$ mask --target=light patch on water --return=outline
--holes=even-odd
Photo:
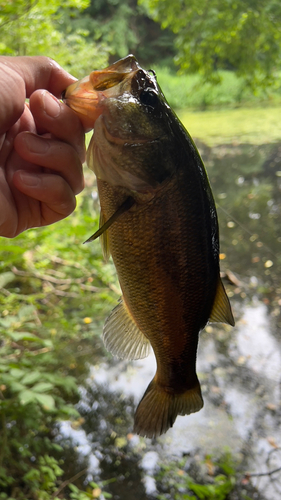
[[[71,440],[72,444],[75,448],[78,455],[82,459],[87,458],[87,462],[88,474],[87,481],[91,481],[93,478],[92,474],[93,476],[100,472],[100,462],[101,456],[98,458],[92,450],[92,444],[90,438],[91,436],[86,434],[86,432],[82,429],[76,429],[72,428],[70,421],[62,421],[60,424],[60,434],[59,439]],[[99,456],[101,454],[98,452]]]
[[[218,355],[215,344],[214,340],[211,334],[207,336],[202,337],[202,341],[199,337],[199,343],[197,363],[197,372],[208,372],[211,366],[217,366],[218,362]]]
[[[139,402],[151,380],[154,376],[156,371],[156,362],[152,351],[147,358],[140,360],[130,362],[124,361],[120,361],[115,365],[110,367],[105,363],[98,366],[90,366],[90,376],[87,381],[90,385],[94,382],[95,384],[108,386],[109,390],[115,392],[120,392],[128,396],[133,396],[136,402]]]
[[[233,387],[229,387],[225,392],[224,400],[227,404],[232,417],[236,428],[239,435],[243,440],[247,439],[254,425],[257,410],[259,406],[259,402],[257,397],[254,398],[253,396],[249,395],[249,392],[242,392],[241,388]]]
[[[270,327],[267,315],[267,310],[264,304],[260,303],[253,307],[246,308],[241,322],[237,332],[236,342],[239,355],[246,358],[247,366],[256,373],[276,382],[280,380],[281,354],[280,349],[280,345],[270,332]]]
[[[67,421],[63,421],[60,425],[60,432],[63,437],[67,439],[70,439],[80,455],[84,456],[88,456],[91,451],[91,447],[87,436],[84,430],[80,429],[79,430],[71,428],[71,422]]]
[[[149,474],[153,474],[154,473],[156,468],[157,468],[157,464],[159,459],[159,456],[157,452],[153,451],[148,451],[150,452],[145,453],[143,457],[141,462],[141,466],[145,471],[151,473]]]
[[[171,453],[176,456],[182,456],[182,454],[193,455],[195,450],[203,450],[209,454],[215,454],[223,448],[227,446],[232,448],[233,452],[238,452],[241,446],[242,442],[237,432],[232,420],[227,414],[223,408],[216,407],[205,398],[204,407],[200,412],[185,416],[178,416],[174,426],[167,433],[158,439],[163,443],[166,457],[169,457]]]
[[[143,457],[141,462],[141,466],[145,473],[144,480],[144,486],[147,494],[150,495],[157,493],[156,482],[153,476],[156,472],[158,468],[159,456],[157,452],[153,451],[148,451],[150,452],[145,453]]]
[[[156,481],[153,477],[146,475],[145,475],[143,479],[143,481],[146,493],[149,495],[153,495],[153,494],[157,493],[156,482]]]

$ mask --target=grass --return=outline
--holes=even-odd
[[[216,110],[200,111],[183,110],[177,113],[180,119],[192,137],[199,139],[211,146],[219,144],[235,142],[257,144],[268,143],[280,141],[281,137],[281,123],[280,119],[281,111],[281,106],[255,107],[244,107],[233,109],[220,109]]]

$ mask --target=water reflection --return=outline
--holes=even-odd
[[[281,337],[280,333],[281,277],[281,231],[280,227],[281,189],[276,181],[281,171],[281,160],[274,160],[273,148],[281,152],[281,146],[226,145],[212,149],[200,144],[201,152],[205,160],[219,209],[222,260],[221,266],[236,318],[235,329],[222,325],[210,325],[201,333],[198,354],[198,371],[205,403],[203,410],[193,415],[177,418],[173,428],[156,440],[143,439],[132,434],[134,408],[154,375],[156,367],[153,354],[144,360],[129,363],[108,358],[101,359],[90,367],[88,380],[81,390],[81,400],[78,407],[84,421],[82,428],[74,429],[66,422],[60,428],[62,440],[75,442],[78,460],[88,467],[88,475],[84,481],[115,478],[116,482],[111,484],[108,489],[116,500],[156,498],[159,487],[155,478],[159,462],[185,456],[191,459],[221,452],[226,446],[239,456],[243,472],[262,473],[281,467],[281,406]],[[266,499],[279,498],[281,483],[280,475],[252,476],[251,481]]]
[[[155,442],[130,435],[132,429],[134,402],[135,406],[155,371],[155,362],[153,354],[144,360],[132,362],[115,361],[111,367],[107,362],[91,366],[86,388],[82,389],[79,410],[85,419],[84,430],[75,430],[65,423],[61,426],[61,433],[76,444],[81,463],[87,457],[88,473],[86,482],[98,476],[105,479],[116,477],[120,496],[111,485],[110,492],[115,491],[115,498],[130,498],[135,487],[141,495],[133,498],[156,497],[157,487],[154,477],[159,462],[178,457],[199,455],[203,460],[205,454],[218,454],[223,447],[228,446],[234,454],[245,454],[245,469],[253,473],[265,471],[270,452],[281,445],[280,432],[280,380],[281,350],[280,345],[272,333],[266,306],[255,299],[252,304],[244,308],[235,330],[226,336],[223,327],[212,326],[212,331],[201,334],[198,356],[198,370],[205,402],[203,410],[196,414],[177,418],[173,428]],[[262,482],[265,498],[273,500],[275,491],[266,476]],[[225,343],[225,349],[217,349],[216,344]],[[136,469],[132,475],[132,461]]]

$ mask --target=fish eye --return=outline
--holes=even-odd
[[[142,91],[139,97],[140,99],[140,101],[143,105],[155,108],[158,102],[158,98],[157,94],[154,90],[148,89],[146,89]]]

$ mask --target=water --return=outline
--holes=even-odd
[[[281,492],[281,472],[267,473],[281,467],[281,351],[280,314],[281,296],[280,247],[281,243],[280,216],[281,203],[279,177],[281,171],[280,146],[226,145],[212,149],[199,145],[209,173],[215,197],[219,204],[222,261],[221,267],[236,319],[236,328],[223,325],[209,325],[200,335],[197,369],[205,404],[199,413],[177,418],[173,428],[156,440],[140,438],[132,433],[134,410],[155,372],[155,360],[152,352],[147,359],[133,362],[119,361],[107,356],[100,358],[89,367],[89,376],[81,392],[81,400],[78,407],[84,421],[76,430],[67,421],[60,426],[60,439],[75,444],[79,470],[85,466],[88,470],[81,483],[85,485],[92,480],[117,479],[107,487],[115,500],[156,498],[160,487],[156,479],[160,463],[176,463],[184,456],[187,464],[202,463],[206,455],[219,456],[227,447],[240,463],[240,480],[244,487],[252,486],[252,498],[279,499]],[[237,486],[235,498],[242,498],[241,489]],[[249,481],[247,472],[253,475]]]

